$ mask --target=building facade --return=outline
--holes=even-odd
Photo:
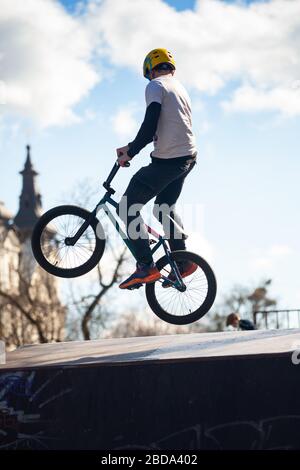
[[[63,340],[66,310],[59,299],[59,287],[57,279],[47,273],[38,266],[34,259],[31,249],[31,235],[34,227],[42,212],[42,206],[41,195],[37,188],[36,178],[38,174],[33,167],[31,157],[31,148],[27,145],[26,150],[27,154],[24,168],[20,173],[22,177],[22,188],[19,203],[19,209],[15,216],[8,211],[3,202],[0,202],[0,339],[4,340],[8,349],[25,344],[40,342],[59,341]]]

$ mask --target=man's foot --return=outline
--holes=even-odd
[[[198,267],[198,265],[192,262],[193,261],[185,261],[177,262],[177,265],[182,278],[188,277],[190,275],[196,271]],[[172,271],[168,276],[168,280],[164,280],[161,286],[165,288],[173,286],[171,282],[175,282],[176,280],[175,274]]]
[[[134,286],[138,284],[143,284],[152,283],[161,278],[161,274],[153,262],[151,265],[142,263],[137,263],[137,268],[135,272],[128,278],[119,285],[119,288],[124,289],[132,288]]]

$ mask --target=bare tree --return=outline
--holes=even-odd
[[[153,336],[160,335],[184,333],[188,332],[187,328],[174,325],[170,325],[162,321],[155,317],[150,319],[136,312],[132,311],[122,315],[112,329],[108,331],[105,336],[110,338],[127,337],[134,337]]]
[[[224,298],[211,317],[210,324],[209,326],[211,331],[220,331],[224,329],[224,326],[227,315],[233,312],[239,313],[241,317],[248,319],[253,321],[255,311],[260,310],[264,310],[269,307],[276,306],[277,300],[269,296],[269,288],[272,282],[270,279],[261,282],[257,287],[253,288],[239,285],[235,285],[231,290]]]
[[[15,273],[19,280],[19,286],[17,290],[5,289],[1,286],[0,289],[0,335],[5,341],[8,348],[17,347],[25,344],[38,342],[43,343],[54,341],[61,341],[64,336],[64,329],[66,309],[59,300],[52,280],[49,275],[37,267],[33,275],[29,278],[23,273],[19,271]]]
[[[268,307],[272,307],[276,306],[277,302],[277,300],[270,297],[269,296],[268,289],[272,282],[272,280],[270,279],[265,281],[251,293],[248,297],[248,301],[250,302],[251,306],[251,312],[252,318],[254,317],[254,313],[259,310],[264,310],[268,308]]]
[[[114,289],[116,285],[126,273],[125,267],[125,263],[128,259],[128,251],[126,245],[117,240],[111,227],[104,222],[99,213],[101,223],[105,226],[106,240],[105,254],[99,265],[92,271],[91,281],[88,276],[80,282],[75,280],[68,283],[69,287],[68,300],[69,313],[67,321],[67,339],[72,340],[81,338],[88,340],[99,336],[107,326],[108,321],[113,317],[113,306]],[[94,182],[89,179],[85,179],[77,184],[71,198],[74,203],[82,207],[89,209],[94,206],[99,198],[99,191]]]
[[[128,337],[142,337],[147,336],[170,335],[205,332],[206,328],[198,322],[188,325],[179,325],[169,324],[161,320],[153,314],[150,317],[147,312],[139,311],[136,309],[122,315],[114,325],[106,332],[105,337],[109,338]]]
[[[11,276],[16,282],[17,287],[13,288],[0,282],[0,337],[4,339],[8,348],[18,347],[24,344],[39,342],[43,343],[68,339],[78,339],[82,337],[86,340],[96,336],[100,329],[105,329],[106,321],[111,316],[110,303],[110,295],[114,287],[120,280],[124,272],[123,266],[126,259],[126,246],[119,243],[116,247],[108,237],[106,244],[106,254],[101,262],[89,276],[80,279],[79,283],[74,280],[63,281],[61,285],[67,307],[62,305],[58,295],[58,279],[47,273],[36,264],[31,253],[29,238],[19,257],[19,262],[13,267],[14,271]],[[76,203],[85,207],[89,207],[89,202],[97,197],[94,189],[87,181],[83,181],[77,188],[76,193],[71,199]],[[69,285],[69,296],[66,291],[66,285]]]
[[[111,245],[109,248],[110,262],[110,273],[104,276],[102,263],[95,268],[96,272],[96,279],[87,286],[78,287],[71,283],[70,287],[69,304],[70,309],[74,308],[77,318],[77,328],[71,327],[69,337],[71,339],[78,339],[80,331],[84,340],[91,340],[93,330],[99,330],[99,327],[105,329],[107,319],[112,316],[106,301],[115,284],[119,282],[122,276],[124,263],[127,258],[127,250],[126,246],[119,250],[114,250]],[[72,318],[74,319],[74,310]]]

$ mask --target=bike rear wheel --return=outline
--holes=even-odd
[[[189,276],[183,279],[186,289],[182,292],[176,289],[174,286],[166,288],[162,287],[163,278],[151,284],[146,284],[146,295],[148,303],[153,312],[161,319],[171,324],[182,325],[193,323],[203,317],[209,310],[213,304],[216,296],[217,286],[215,276],[209,264],[201,257],[194,253],[186,251],[176,251],[169,254],[176,263],[189,261],[195,263],[197,267],[196,271]],[[168,277],[172,269],[168,257],[164,256],[157,261],[156,265],[163,276]]]
[[[32,236],[32,250],[35,258],[42,268],[52,275],[65,278],[71,278],[81,276],[92,270],[99,262],[103,254],[105,246],[105,238],[102,226],[95,216],[89,221],[89,225],[74,246],[70,246],[66,244],[66,239],[74,236],[82,225],[90,218],[91,214],[86,210],[76,206],[64,205],[52,209],[43,214],[35,226]]]

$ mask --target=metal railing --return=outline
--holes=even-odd
[[[280,328],[300,328],[300,309],[286,309],[284,310],[270,310],[254,311],[253,317],[254,323],[257,328],[261,327],[261,323],[263,322],[266,329],[273,328],[279,329]]]

